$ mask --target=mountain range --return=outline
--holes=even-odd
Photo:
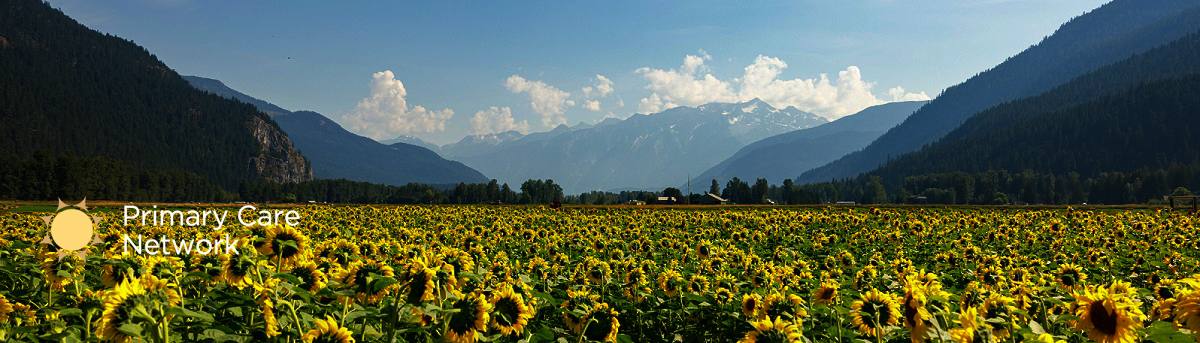
[[[888,160],[919,149],[943,136],[980,111],[1010,101],[1042,93],[1067,82],[1087,72],[1178,39],[1200,28],[1200,3],[1190,0],[1115,0],[1065,23],[1052,35],[991,69],[982,72],[958,85],[949,88],[898,126],[889,131],[863,149],[804,173],[799,181],[818,182],[855,176],[879,166]]]
[[[624,120],[610,119],[591,126],[580,126],[577,130],[563,124],[550,131],[522,136],[514,132],[495,135],[473,136],[441,149],[447,156],[461,161],[502,182],[513,184],[529,179],[552,179],[568,193],[596,190],[633,189],[660,189],[678,184],[690,174],[696,175],[730,156],[745,145],[776,134],[812,127],[829,122],[825,118],[790,107],[777,109],[758,98],[742,103],[715,103],[694,107],[678,107],[651,114],[636,114]]]
[[[351,133],[332,120],[316,112],[306,111],[292,112],[237,91],[216,80],[193,76],[184,76],[194,87],[226,98],[235,99],[249,103],[268,113],[291,138],[295,145],[312,163],[313,177],[320,179],[343,179],[393,185],[416,183],[443,185],[465,182],[470,183],[479,183],[488,181],[481,173],[458,162],[446,160],[430,149],[406,143],[395,143],[388,145]]]
[[[735,177],[744,180],[766,179],[770,182],[776,183],[786,179],[794,179],[803,172],[823,165],[847,154],[862,148],[899,123],[927,102],[922,101],[888,103],[869,107],[859,112],[819,126],[782,133],[752,143],[738,150],[735,154],[693,178],[707,185],[710,180],[717,180],[720,185]]]

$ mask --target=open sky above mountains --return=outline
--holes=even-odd
[[[710,102],[739,102],[758,97],[780,108],[790,105],[833,119],[882,102],[936,96],[939,91],[997,63],[1049,35],[1060,23],[1102,4],[1097,1],[1068,0],[1058,1],[904,1],[874,0],[849,3],[810,1],[736,3],[709,1],[681,3],[670,2],[382,3],[321,3],[289,6],[256,2],[138,1],[111,3],[54,0],[50,2],[89,27],[136,41],[182,73],[217,78],[240,90],[289,109],[311,109],[328,115],[351,131],[383,141],[403,133],[441,144],[458,141],[463,135],[508,130],[545,131],[561,123],[595,122],[605,118],[657,111],[673,105],[694,106]]]

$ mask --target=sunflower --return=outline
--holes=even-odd
[[[232,286],[242,289],[254,283],[253,279],[249,276],[257,266],[253,257],[246,255],[239,255],[221,259],[224,261],[222,278],[225,282]]]
[[[803,342],[800,326],[783,320],[777,317],[773,321],[769,318],[765,318],[750,322],[756,330],[748,332],[739,342],[740,343],[778,342],[795,343]]]
[[[264,332],[267,337],[272,337],[280,335],[279,327],[279,323],[274,313],[275,303],[272,297],[275,293],[274,288],[277,279],[269,279],[265,285],[253,285],[256,303],[261,309],[264,322]]]
[[[905,292],[903,318],[904,316],[904,324],[910,331],[911,341],[915,343],[924,342],[928,337],[928,330],[931,326],[930,320],[932,316],[926,307],[927,297],[927,289],[919,282],[910,278],[904,287]]]
[[[325,273],[318,269],[316,264],[311,261],[305,260],[296,263],[295,266],[290,269],[289,273],[297,278],[302,283],[297,286],[310,293],[316,293],[325,287],[326,283],[326,277]]]
[[[112,288],[127,279],[140,277],[141,263],[134,254],[124,254],[108,257],[107,261],[101,269],[101,278],[106,287]]]
[[[609,263],[593,259],[590,263],[587,264],[586,274],[586,278],[589,283],[596,284],[602,284],[607,281],[612,271],[611,267]]]
[[[984,323],[990,327],[993,337],[997,340],[1005,340],[1010,336],[1012,328],[1019,328],[1018,321],[1013,318],[1016,309],[1013,306],[1014,298],[1006,297],[993,293],[986,299],[980,307],[980,315],[984,318]],[[998,323],[990,321],[997,319],[1003,320],[1003,322]]]
[[[860,300],[854,302],[850,307],[853,311],[851,315],[853,325],[857,327],[859,333],[873,337],[879,337],[886,333],[885,327],[899,324],[899,320],[902,316],[899,306],[892,295],[872,289],[870,291],[863,293]]]
[[[1066,290],[1071,291],[1077,290],[1083,285],[1087,278],[1087,274],[1083,272],[1079,266],[1067,263],[1061,266],[1056,272],[1056,277],[1059,285]]]
[[[1175,315],[1174,322],[1179,328],[1186,328],[1191,331],[1196,335],[1196,340],[1200,342],[1200,277],[1193,276],[1191,280],[1195,280],[1195,284],[1193,289],[1185,293],[1178,296],[1178,301],[1175,308],[1174,315]]]
[[[314,328],[304,333],[300,338],[307,343],[355,343],[356,341],[352,336],[353,332],[344,327],[340,327],[337,321],[330,317],[323,319],[316,319],[314,322]]]
[[[129,342],[133,340],[118,329],[125,324],[157,320],[171,315],[160,313],[152,306],[144,306],[148,304],[162,304],[179,305],[181,298],[176,285],[160,279],[152,275],[145,275],[136,279],[129,279],[119,284],[112,290],[106,293],[103,312],[94,333],[103,340]]]
[[[582,334],[584,338],[590,341],[615,342],[619,331],[620,323],[617,317],[619,313],[610,308],[607,303],[599,303],[587,316],[588,325],[586,324]]]
[[[673,270],[667,270],[660,275],[657,280],[660,288],[667,296],[674,296],[678,294],[683,280],[682,276],[677,272]]]
[[[81,260],[73,254],[68,254],[61,258],[51,255],[42,259],[41,265],[43,273],[43,278],[50,287],[52,291],[63,291],[65,286],[69,285],[73,280],[72,278],[60,276],[59,271],[75,275],[83,272],[83,264]]]
[[[1136,330],[1142,327],[1142,322],[1147,318],[1140,309],[1140,303],[1126,293],[1121,292],[1115,293],[1111,292],[1111,287],[1095,286],[1097,287],[1083,287],[1081,291],[1073,293],[1075,308],[1074,315],[1080,317],[1075,325],[1078,330],[1087,332],[1090,339],[1103,343],[1133,342],[1138,339]]]
[[[959,316],[958,320],[960,327],[951,329],[949,330],[953,340],[958,343],[973,343],[975,338],[975,333],[979,325],[977,308],[972,307],[964,308]]]
[[[503,335],[519,335],[524,331],[525,327],[533,317],[535,313],[534,309],[526,304],[522,295],[514,293],[512,285],[506,284],[493,291],[490,297],[489,302],[493,312],[491,326],[500,330]]]
[[[290,226],[283,226],[278,225],[267,228],[266,242],[262,247],[263,254],[279,258],[280,265],[289,265],[296,259],[304,254],[308,250],[309,238],[304,234],[296,230]]]
[[[799,318],[808,316],[807,311],[800,306],[804,303],[803,298],[793,294],[786,295],[779,293],[771,293],[762,300],[758,313],[758,317],[763,318],[776,318],[787,317],[798,324]]]
[[[9,315],[11,321],[12,320],[14,325],[33,326],[37,325],[37,317],[35,312],[30,305],[26,305],[13,302],[15,303],[11,303],[12,310]]]
[[[405,301],[410,304],[416,305],[426,301],[432,301],[436,299],[435,291],[436,287],[434,281],[437,271],[432,269],[426,268],[422,263],[415,263],[410,267],[405,284]]]
[[[490,304],[482,295],[475,293],[465,296],[459,295],[450,308],[460,311],[452,314],[449,319],[447,329],[445,336],[446,341],[457,343],[471,343],[475,342],[482,336],[481,332],[485,331],[490,318],[488,313],[491,308]]]
[[[733,300],[734,294],[728,289],[720,287],[714,292],[714,297],[718,304],[725,305],[729,304]]]
[[[690,293],[697,294],[704,294],[709,287],[709,282],[707,278],[701,275],[696,274],[692,276],[689,281],[687,289]]]
[[[190,272],[199,272],[208,275],[209,279],[207,282],[211,284],[221,280],[223,263],[221,257],[227,257],[226,255],[214,254],[195,254],[191,256],[190,265]]]
[[[638,286],[645,285],[648,281],[647,277],[644,271],[641,267],[636,267],[631,269],[626,273],[623,281],[629,286]]]
[[[374,304],[379,302],[386,293],[399,286],[394,284],[379,290],[372,290],[369,280],[371,274],[389,277],[394,277],[394,270],[389,266],[377,261],[355,261],[350,266],[343,274],[341,278],[343,284],[355,290],[355,301],[364,304]]]
[[[748,318],[756,318],[758,311],[761,306],[762,300],[762,296],[758,294],[747,294],[743,296],[740,307],[743,314]]]
[[[835,280],[829,279],[824,279],[821,283],[819,288],[813,292],[813,303],[820,304],[830,305],[838,302],[838,292],[839,284]]]
[[[1041,334],[1036,337],[1034,341],[1038,343],[1066,343],[1066,341],[1062,340],[1056,340],[1054,336],[1049,334]]]
[[[0,294],[0,323],[4,323],[8,321],[10,312],[11,314],[14,310],[12,304],[8,300],[3,294]]]

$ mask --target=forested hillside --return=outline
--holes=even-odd
[[[105,157],[135,171],[176,170],[201,176],[216,185],[230,189],[245,181],[291,182],[309,180],[312,176],[308,163],[292,146],[288,138],[271,118],[249,105],[196,90],[171,69],[145,49],[125,39],[99,33],[82,25],[41,1],[15,0],[0,3],[0,86],[0,156],[13,156],[11,160],[33,157],[36,151],[44,151],[58,163],[87,163],[91,157]],[[88,167],[80,165],[53,165],[55,169],[71,170]],[[86,159],[53,157],[72,155]],[[24,198],[33,194],[21,193],[17,197]]]

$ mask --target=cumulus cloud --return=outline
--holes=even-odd
[[[473,134],[499,133],[514,130],[524,133],[528,133],[529,129],[528,121],[524,120],[518,122],[514,120],[509,107],[499,107],[493,106],[488,109],[476,112],[474,116],[471,120]]]
[[[742,76],[731,80],[721,80],[710,74],[705,63],[712,58],[702,51],[699,56],[689,54],[678,69],[659,69],[644,67],[636,70],[648,83],[647,88],[653,91],[650,96],[641,100],[639,112],[655,112],[678,106],[695,106],[713,102],[740,102],[758,98],[776,107],[792,106],[833,119],[858,112],[864,108],[886,102],[876,97],[872,92],[875,83],[864,80],[860,69],[856,66],[850,66],[838,73],[836,80],[831,80],[825,73],[810,79],[780,79],[780,74],[789,66],[781,59],[759,55],[752,64],[744,68]],[[887,91],[893,100],[900,99],[927,100],[928,96],[923,93],[907,93],[899,86]]]
[[[904,88],[898,86],[892,88],[888,90],[888,94],[892,97],[892,101],[927,101],[932,99],[924,92],[914,93],[909,93],[905,92]]]
[[[583,108],[593,111],[597,111],[597,112],[601,110],[600,103],[598,100],[588,100],[583,103]]]
[[[514,93],[525,93],[530,97],[532,109],[542,117],[543,126],[550,127],[567,123],[564,115],[565,109],[575,105],[574,101],[569,99],[570,93],[566,92],[540,81],[530,81],[518,75],[511,75],[505,82],[505,88]]]
[[[592,79],[594,86],[583,87],[582,90],[585,98],[591,98],[593,92],[595,92],[595,97],[600,98],[605,97],[614,91],[613,82],[603,75],[597,74]]]
[[[652,93],[648,98],[644,98],[640,100],[639,110],[638,111],[642,113],[655,113],[667,109],[680,106],[680,105],[670,101],[666,101],[656,93]]]
[[[406,99],[407,92],[402,82],[396,79],[391,70],[373,73],[370,85],[370,95],[359,102],[353,112],[344,116],[352,131],[377,140],[393,138],[401,134],[425,132],[445,131],[445,122],[455,114],[451,109],[429,110],[420,105],[409,106]]]

